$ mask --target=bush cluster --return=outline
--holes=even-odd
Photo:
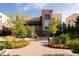
[[[6,48],[12,49],[17,48],[21,48],[27,46],[30,42],[31,41],[27,41],[23,40],[21,41],[9,42],[6,43],[7,47]]]
[[[0,50],[4,49],[6,47],[5,43],[1,42],[0,43]]]
[[[76,38],[72,38],[71,35],[67,34],[63,34],[59,35],[59,37],[54,37],[54,39],[52,41],[53,44],[51,44],[52,47],[59,48],[67,48],[72,49],[70,50],[74,53],[78,53],[79,55],[79,38],[78,37]]]
[[[75,43],[71,45],[71,51],[74,53],[78,53],[79,55],[79,43]]]
[[[13,36],[8,36],[4,38],[6,40],[2,42],[0,42],[0,50],[4,49],[5,48],[9,49],[20,48],[27,46],[30,42],[31,41],[21,40],[20,40]]]
[[[64,44],[68,41],[67,40],[71,39],[70,38],[68,34],[62,34],[58,37],[53,37],[55,38],[51,41],[54,43],[59,44]]]

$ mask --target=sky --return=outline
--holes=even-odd
[[[59,13],[62,15],[62,19],[64,22],[65,18],[66,18],[72,14],[75,13],[79,13],[79,4],[77,3],[0,3],[0,12],[6,14],[6,15],[10,15],[11,13],[11,15],[15,14],[19,12],[23,12],[25,15],[32,16],[40,16],[41,14],[41,10],[46,9],[51,9],[54,11],[52,12]]]

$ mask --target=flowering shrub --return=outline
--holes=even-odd
[[[29,41],[19,41],[17,42],[11,42],[7,45],[9,45],[9,48],[13,49],[14,48],[21,48],[26,46],[31,42]]]
[[[0,42],[0,50],[4,49],[5,48],[9,49],[20,48],[27,46],[30,42],[30,41],[23,40],[19,40],[19,39],[13,36],[7,36],[3,39],[6,41]]]

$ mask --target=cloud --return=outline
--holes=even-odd
[[[70,3],[60,4],[56,3],[58,4],[55,4],[51,3],[53,4],[45,3],[26,3],[22,4],[23,3],[19,4],[15,4],[17,5],[17,10],[23,11],[26,12],[28,12],[26,11],[31,12],[29,10],[31,9],[36,10],[49,9],[51,9],[57,13],[63,14],[62,15],[62,21],[65,21],[66,18],[74,13],[79,13],[79,4],[77,3]]]
[[[49,4],[45,3],[32,3],[34,4],[30,4],[30,6],[36,9],[43,9],[44,8]]]
[[[31,8],[28,6],[24,6],[23,9],[25,11],[29,10]]]
[[[33,9],[40,10],[44,8],[49,4],[45,3],[26,3],[24,4],[16,4],[17,10],[22,11],[26,11],[30,9]]]
[[[26,4],[23,9],[25,10],[23,11],[26,11],[32,8],[38,10],[44,9],[48,4],[46,3],[28,3],[30,4]]]

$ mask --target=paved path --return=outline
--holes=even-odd
[[[45,55],[43,56],[48,55],[73,55],[73,53],[69,50],[65,49],[61,49],[51,48],[48,47],[44,44],[47,44],[47,40],[43,40],[39,41],[32,41],[31,44],[30,44],[27,46],[23,48],[15,49],[6,49],[6,52],[4,54],[16,55],[17,53],[17,55],[26,56],[41,56]]]

